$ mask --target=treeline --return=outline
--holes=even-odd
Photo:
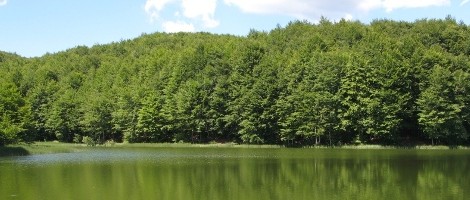
[[[448,16],[445,20],[427,19],[412,22],[377,20],[368,24],[346,21],[333,22],[323,19],[317,24],[300,21],[291,22],[285,27],[277,27],[269,32],[252,31],[245,37],[204,33],[149,34],[133,39],[105,45],[96,45],[90,48],[82,46],[37,58],[25,58],[9,53],[0,53],[0,145],[22,141],[55,140],[66,142],[81,142],[83,137],[101,143],[109,140],[135,142],[191,142],[195,143],[226,142],[294,145],[372,143],[401,145],[424,144],[469,144],[470,114],[470,27]]]

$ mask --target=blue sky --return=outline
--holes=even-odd
[[[192,32],[202,31],[216,33],[243,35],[247,34],[250,29],[263,30],[267,31],[275,28],[277,24],[284,26],[290,21],[298,19],[316,22],[322,16],[334,21],[342,18],[362,21],[367,23],[374,19],[386,19],[413,21],[417,19],[428,18],[444,18],[450,14],[459,21],[470,24],[470,0],[80,0],[0,0],[0,50],[15,53],[28,57],[40,56],[48,52],[52,53],[65,50],[80,45],[91,46],[95,44],[103,44],[137,37],[143,33],[164,32],[177,32],[181,31]]]

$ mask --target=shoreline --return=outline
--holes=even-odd
[[[22,156],[43,154],[64,153],[70,153],[82,151],[87,149],[100,148],[245,148],[249,149],[251,148],[255,149],[268,148],[286,148],[309,149],[336,149],[367,150],[382,150],[387,149],[394,150],[392,149],[401,150],[405,149],[414,150],[447,150],[462,149],[466,150],[470,149],[470,146],[454,146],[434,145],[398,146],[374,145],[354,145],[332,146],[314,146],[292,147],[288,147],[280,145],[264,145],[225,143],[203,144],[179,143],[116,143],[90,146],[83,144],[52,142],[36,142],[31,144],[17,144],[0,147],[0,157]]]

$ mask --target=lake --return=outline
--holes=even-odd
[[[331,149],[245,148],[124,148],[87,148],[75,153],[49,154],[0,158],[0,199],[32,199],[36,200],[69,199],[125,200],[144,199],[257,199],[399,199],[470,199],[470,150],[377,150]]]

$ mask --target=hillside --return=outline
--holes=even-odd
[[[334,23],[324,19],[317,24],[295,21],[284,27],[277,27],[269,32],[252,31],[245,37],[204,33],[181,33],[173,34],[159,33],[143,35],[135,39],[90,47],[81,46],[57,53],[45,55],[39,58],[25,58],[0,51],[0,145],[24,141],[44,140],[79,141],[85,136],[99,143],[109,140],[135,142],[183,142],[206,143],[210,141],[267,144],[304,145],[320,144],[331,145],[358,143],[408,145],[420,143],[435,144],[469,144],[470,114],[470,27],[449,17],[443,20],[427,19],[410,22],[377,20],[369,24],[345,21]]]

